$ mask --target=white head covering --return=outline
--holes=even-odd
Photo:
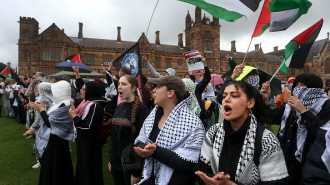
[[[202,98],[203,100],[209,98],[213,101],[215,101],[215,94],[213,90],[212,84],[210,83],[209,82],[207,91],[204,90],[202,94]]]
[[[52,105],[53,97],[51,89],[52,83],[44,82],[43,82],[38,85],[39,93],[39,95],[41,99],[41,102],[48,108]]]
[[[52,84],[51,89],[53,96],[53,106],[49,109],[48,113],[49,113],[55,110],[63,103],[67,106],[70,104],[71,98],[71,88],[70,84],[66,81],[63,80],[56,83]]]
[[[190,92],[193,96],[193,100],[191,105],[190,106],[190,110],[194,113],[199,116],[201,111],[201,109],[199,105],[198,101],[195,95],[196,84],[191,80],[186,78],[183,78],[182,81],[184,82],[186,90]]]

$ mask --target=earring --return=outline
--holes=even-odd
[[[249,112],[251,116],[253,114],[251,109],[249,107]]]

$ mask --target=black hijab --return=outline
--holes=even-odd
[[[90,81],[85,84],[86,85],[85,100],[93,100],[97,98],[103,97],[105,94],[105,89],[104,85],[103,85],[98,82],[92,81]]]
[[[304,83],[307,87],[308,88],[321,88],[323,87],[323,83],[322,79],[318,76],[314,74],[310,73],[304,73],[302,74],[297,76],[294,81],[292,89],[294,89],[296,86],[298,82]]]

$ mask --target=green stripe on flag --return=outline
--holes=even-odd
[[[0,74],[6,78],[11,78],[11,75],[5,74]]]
[[[230,22],[233,22],[242,17],[243,15],[239,13],[233,11],[229,11],[224,8],[208,3],[202,0],[178,0],[180,1],[192,4],[206,11],[212,15],[217,18],[226,20]]]
[[[263,32],[267,29],[269,29],[267,28],[271,25],[270,24],[269,22],[268,24],[264,25],[262,29],[262,32],[254,37],[260,37],[258,36],[262,35]]]
[[[284,62],[288,62],[287,61],[289,59],[291,55],[292,56],[295,51],[299,49],[299,42],[292,40],[286,45],[286,48],[284,52],[285,52],[285,58],[282,62],[281,64]],[[283,65],[282,65],[283,66],[279,69],[283,72],[287,74],[288,74],[288,72],[287,68],[290,64],[291,63],[287,64],[287,63]],[[288,61],[289,62],[290,62],[292,61]]]

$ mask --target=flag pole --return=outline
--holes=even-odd
[[[246,58],[250,47],[251,43],[253,39],[253,37],[251,37],[251,39],[246,53],[244,57],[242,65],[243,64],[244,66]]]
[[[153,11],[152,15],[150,19],[146,33],[146,37],[147,37],[150,25],[155,11],[157,6],[159,2],[159,0],[157,0],[157,2]]]
[[[280,66],[277,70],[273,75],[269,81],[270,83],[272,80],[278,72],[283,65],[284,63],[285,65],[285,61],[283,62],[282,62]]]

